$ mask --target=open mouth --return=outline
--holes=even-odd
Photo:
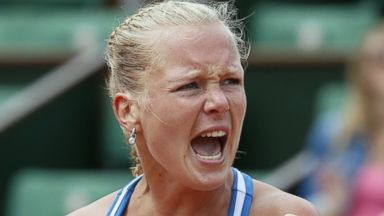
[[[193,150],[199,159],[205,161],[216,161],[222,159],[223,155],[223,150],[225,146],[225,144],[227,140],[227,135],[225,131],[218,130],[220,131],[215,131],[203,133],[196,137],[191,141],[192,146],[191,144]]]

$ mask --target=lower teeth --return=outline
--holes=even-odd
[[[199,154],[195,154],[201,159],[206,160],[216,160],[220,159],[222,154],[221,153],[220,151],[218,154],[210,156],[204,156]]]

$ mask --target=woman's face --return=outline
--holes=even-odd
[[[144,100],[140,115],[140,120],[144,145],[138,147],[142,161],[146,164],[151,164],[151,172],[159,172],[158,175],[165,174],[195,189],[204,190],[214,189],[222,185],[233,162],[238,146],[241,130],[246,108],[246,99],[244,89],[244,74],[236,46],[227,29],[221,23],[189,27],[173,27],[167,28],[152,34],[160,38],[155,47],[162,62],[160,67],[150,73],[146,83],[148,98]],[[147,151],[139,150],[145,147]],[[148,155],[143,155],[144,151]]]
[[[384,47],[383,34],[377,35],[371,35],[367,40],[364,46],[361,72],[360,76],[361,76],[362,87],[365,93],[366,93],[370,96],[381,97],[384,101]]]

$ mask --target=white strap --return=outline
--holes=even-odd
[[[119,197],[118,198],[118,199],[113,207],[113,208],[109,215],[112,216],[114,216],[116,213],[118,209],[121,204],[121,203],[127,192],[129,188],[129,187],[132,183],[123,188]]]
[[[121,204],[127,193],[127,192],[131,187],[134,184],[141,179],[143,175],[141,175],[137,177],[122,189],[120,195],[117,199],[117,200],[114,204],[113,208],[108,216],[114,216],[119,208]]]
[[[236,170],[238,179],[237,180],[237,191],[235,205],[234,211],[234,215],[232,216],[241,216],[242,208],[243,210],[243,205],[245,197],[246,191],[245,181],[243,176],[240,171]]]

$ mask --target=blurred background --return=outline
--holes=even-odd
[[[62,215],[122,186],[130,179],[128,148],[124,144],[120,128],[114,119],[105,88],[105,76],[107,71],[102,54],[106,39],[113,28],[126,16],[132,13],[144,1],[132,0],[0,0],[0,198],[0,215]],[[308,166],[301,167],[300,160],[310,126],[318,114],[340,103],[339,91],[334,91],[334,83],[344,83],[346,64],[357,47],[364,33],[383,16],[383,0],[237,0],[236,3],[240,10],[240,17],[246,17],[246,32],[253,47],[246,71],[246,88],[248,107],[241,140],[239,156],[234,165],[289,192],[296,193],[297,182],[307,173]],[[288,174],[301,173],[293,177]]]

